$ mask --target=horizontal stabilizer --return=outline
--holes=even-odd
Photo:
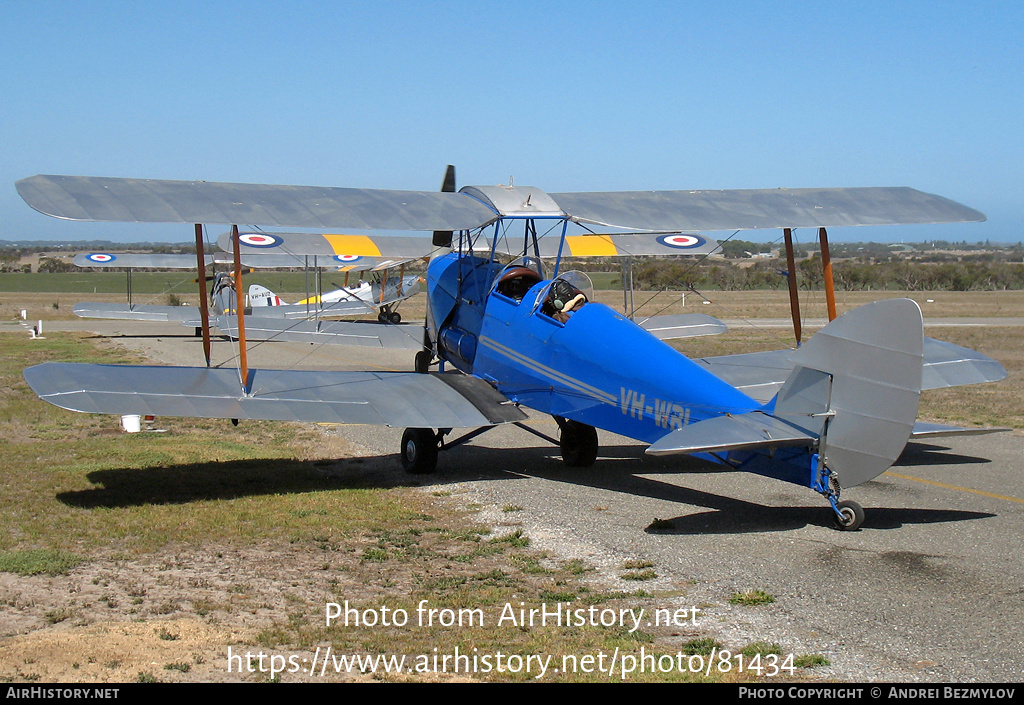
[[[763,352],[701,358],[692,358],[693,362],[703,367],[710,372],[759,402],[766,403],[771,400],[782,386],[794,366],[790,358],[793,350],[775,350]]]
[[[911,436],[912,439],[925,439],[929,438],[942,437],[966,435],[983,435],[994,433],[1008,432],[1013,429],[1007,428],[967,428],[933,423],[921,422],[915,422]]]
[[[656,316],[644,318],[637,318],[635,322],[660,340],[667,340],[721,334],[727,330],[727,326],[719,320],[705,314],[678,314],[674,315]]]
[[[745,449],[790,446],[810,446],[817,442],[817,437],[804,429],[763,412],[758,411],[737,415],[727,415],[684,426],[669,433],[646,449],[646,453],[654,456],[708,452],[726,452]]]
[[[459,374],[422,374],[411,372],[337,372],[282,370],[250,370],[250,392],[247,396],[241,392],[238,372],[233,369],[46,363],[24,370],[25,380],[40,398],[59,407],[80,412],[125,415],[131,414],[205,418],[218,418],[384,425],[397,427],[440,428],[477,427],[524,420],[526,416],[481,379]]]
[[[758,401],[766,403],[777,393],[793,368],[793,349],[705,358],[695,358],[693,361]],[[1005,368],[997,361],[981,353],[960,346],[926,337],[923,344],[924,362],[922,372],[922,390],[936,389],[1003,380],[1007,375]]]
[[[937,389],[1003,380],[1007,375],[1007,371],[999,362],[978,352],[950,343],[929,338],[924,338],[924,364],[922,382],[922,390]]]

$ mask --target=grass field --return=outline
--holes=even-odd
[[[570,604],[579,609],[637,609],[685,598],[685,591],[648,593],[642,587],[656,572],[623,564],[617,576],[597,576],[585,561],[560,559],[530,549],[529,538],[516,527],[515,507],[504,507],[503,529],[480,523],[470,511],[398,482],[389,461],[350,460],[344,440],[307,425],[247,423],[227,435],[224,421],[166,420],[167,433],[127,435],[112,428],[111,419],[65,412],[37,400],[20,377],[23,367],[51,359],[97,362],[123,361],[123,357],[75,334],[56,334],[40,342],[6,332],[0,335],[0,432],[5,440],[0,472],[5,489],[0,504],[5,530],[0,536],[0,681],[17,682],[268,680],[269,672],[228,674],[225,667],[227,647],[296,655],[331,646],[335,653],[428,655],[461,650],[510,656],[636,653],[679,653],[678,629],[628,630],[611,627],[493,628],[504,605]],[[414,615],[424,599],[438,614],[438,625],[414,629],[326,627],[323,615],[327,602],[349,603],[367,615],[379,616],[383,606]],[[487,626],[470,621],[458,629],[440,625],[442,617],[469,605],[491,618]],[[334,679],[442,680],[427,663],[422,676],[346,673]],[[485,680],[531,680],[535,674],[494,671],[473,676]],[[552,675],[547,680],[607,680],[581,673]],[[778,645],[744,645],[752,654]],[[301,680],[304,676],[287,673],[277,679]]]

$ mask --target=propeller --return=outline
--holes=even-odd
[[[204,279],[205,282],[211,282],[216,279],[217,273],[213,273],[215,274],[205,276]],[[243,274],[250,274],[256,272],[256,268],[243,268],[242,271]],[[193,279],[193,283],[197,283],[201,280],[197,279]]]
[[[448,165],[445,174],[441,189],[441,192],[453,193],[456,191],[455,168],[453,165]],[[453,231],[434,231],[432,243],[436,247],[450,247],[453,239]]]
[[[434,350],[431,335],[434,325],[432,318],[428,291],[427,296],[423,343],[424,348],[415,355],[414,367],[417,372],[427,373],[433,360]],[[447,165],[440,192],[449,193],[456,193],[455,165]],[[433,247],[451,248],[453,237],[453,231],[434,231],[432,241]]]

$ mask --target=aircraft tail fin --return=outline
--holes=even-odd
[[[254,308],[268,306],[277,306],[286,305],[286,303],[270,290],[262,285],[254,284],[249,286],[248,293],[249,305]]]
[[[233,312],[236,304],[234,282],[233,278],[229,273],[221,272],[215,275],[210,297],[211,301],[211,308],[214,314],[219,315],[229,314]]]
[[[794,369],[775,399],[774,415],[810,428],[820,437],[818,453],[843,487],[851,487],[872,479],[888,469],[901,453],[913,431],[919,406],[924,356],[923,318],[918,304],[911,299],[894,299],[875,302],[854,310],[830,323],[793,354]]]
[[[760,411],[705,420],[671,432],[646,450],[651,454],[714,452],[802,445],[814,449],[843,487],[851,487],[877,477],[896,461],[914,430],[922,383],[923,353],[923,320],[919,306],[909,298],[874,302],[852,311],[835,320],[790,355],[794,366],[776,397]]]

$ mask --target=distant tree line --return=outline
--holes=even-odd
[[[130,252],[139,252],[169,254],[176,253],[195,253],[195,245],[187,243],[151,243],[147,242],[125,243],[120,243],[104,240],[76,241],[29,241],[0,241],[0,255],[12,255],[23,256],[49,252],[62,251],[76,252],[89,251]]]
[[[1004,244],[933,241],[897,245],[881,243],[830,243],[835,287],[841,290],[917,290],[956,291],[1024,289],[1024,243]],[[721,256],[702,258],[655,257],[632,259],[633,285],[649,290],[693,288],[697,289],[730,290],[785,289],[788,285],[785,259],[774,255],[779,254],[779,243],[762,243],[731,239],[721,242]],[[86,243],[21,242],[0,244],[0,272],[26,272],[19,260],[22,255],[67,250],[142,251],[160,253],[194,253],[194,247],[186,243],[134,243],[130,244],[97,241]],[[821,289],[824,285],[817,240],[799,244],[796,251],[797,284],[802,289]],[[619,258],[590,258],[570,261],[561,267],[594,271],[619,272],[622,262]],[[43,256],[40,260],[38,272],[57,272],[77,270],[72,264],[57,258]]]
[[[21,265],[20,260],[20,256],[14,254],[0,253],[0,273],[19,272],[25,272],[29,271],[28,265]]]
[[[1004,261],[963,261],[940,263],[927,263],[905,260],[881,262],[868,262],[857,260],[833,261],[833,281],[837,290],[970,291],[1024,289],[1024,264]],[[745,266],[722,260],[705,260],[699,263],[661,259],[633,263],[634,285],[651,290],[685,288],[731,290],[784,289],[788,284],[785,259],[764,260]],[[815,257],[799,261],[796,266],[798,287],[802,289],[822,289],[825,283],[820,258]]]

